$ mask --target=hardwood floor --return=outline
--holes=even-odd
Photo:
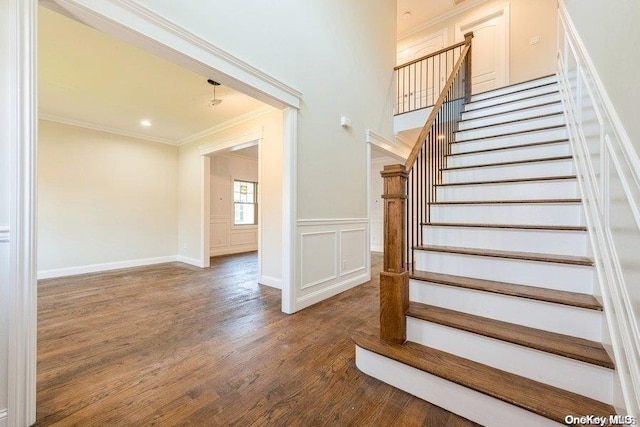
[[[293,315],[281,314],[279,291],[256,283],[257,258],[254,253],[212,259],[212,268],[203,269],[175,263],[39,281],[38,299],[37,425],[122,426],[171,425],[220,426],[306,425],[409,426],[471,426],[475,424],[367,376],[354,367],[354,343],[349,338],[355,329],[378,323],[378,278],[382,257],[374,256],[372,281]]]

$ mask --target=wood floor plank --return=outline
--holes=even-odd
[[[212,268],[202,269],[178,263],[173,263],[40,281],[38,287],[37,426],[224,425],[249,426],[333,425],[474,426],[477,425],[363,374],[355,367],[353,342],[349,338],[355,329],[378,323],[379,274],[382,256],[375,256],[372,261],[372,281],[293,315],[280,312],[280,291],[257,284],[257,256],[253,253],[212,259]]]

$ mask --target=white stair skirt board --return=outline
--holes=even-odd
[[[547,127],[560,126],[565,124],[565,120],[564,115],[560,114],[550,116],[534,118],[525,120],[512,122],[500,122],[500,124],[474,129],[470,129],[458,131],[455,135],[455,141],[460,142],[471,139],[483,138],[488,137],[516,132],[522,132],[541,129]]]
[[[452,183],[486,181],[505,179],[512,179],[542,177],[555,176],[567,176],[576,174],[573,159],[569,158],[568,159],[543,161],[526,163],[522,163],[494,166],[480,166],[472,168],[449,170],[443,170],[443,183]]]
[[[416,269],[424,271],[512,283],[589,294],[593,292],[594,271],[593,267],[587,266],[491,257],[417,250],[414,253]]]
[[[489,204],[431,205],[431,222],[462,223],[507,224],[552,225],[579,226],[586,225],[581,205],[578,201],[574,203],[511,203]]]
[[[436,192],[436,198],[439,202],[456,201],[508,200],[519,200],[525,197],[532,200],[545,199],[570,199],[579,197],[579,193],[578,184],[576,179],[560,179],[558,180],[534,181],[515,182],[509,183],[438,186]]]
[[[575,256],[588,256],[588,235],[586,231],[541,230],[531,229],[495,228],[483,227],[458,227],[425,225],[423,229],[424,242],[428,245],[447,246],[466,248],[542,253]]]
[[[508,372],[585,396],[607,403],[612,403],[613,379],[613,370],[495,339],[407,316],[407,340],[440,350]]]
[[[568,140],[568,134],[565,127],[559,127],[557,128],[533,131],[529,132],[477,140],[472,141],[455,143],[451,145],[451,153],[465,153],[473,151],[503,148],[543,142],[558,141]],[[486,155],[482,152],[481,157]]]
[[[487,427],[557,427],[562,425],[533,413],[502,401],[393,360],[356,346],[356,367],[366,374],[447,410]]]
[[[553,104],[546,105],[508,112],[497,115],[472,119],[465,119],[459,123],[459,127],[458,130],[463,130],[471,128],[498,124],[510,121],[528,119],[540,116],[552,114],[563,113],[562,105],[559,101]]]
[[[471,100],[472,102],[504,95],[529,89],[532,89],[541,86],[558,82],[556,75],[551,75],[549,76],[524,82],[476,94],[472,96]]]
[[[559,88],[557,84],[551,84],[511,94],[504,95],[497,98],[491,98],[470,103],[465,106],[465,111],[472,111],[481,108],[494,106],[498,104],[521,100],[540,95],[545,95],[558,92]]]
[[[509,112],[521,109],[560,101],[561,97],[559,92],[552,92],[550,93],[531,97],[507,103],[498,104],[488,107],[462,112],[462,119],[465,120],[488,116],[504,112]]]
[[[569,306],[530,299],[427,282],[420,280],[410,279],[410,300],[430,305],[435,306],[538,329],[600,342],[602,336],[602,311]]]
[[[446,157],[446,167],[452,167],[469,166],[512,161],[529,160],[543,158],[564,156],[571,155],[571,148],[568,141],[561,142],[500,150],[490,151],[479,153],[463,153]]]

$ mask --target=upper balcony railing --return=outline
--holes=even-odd
[[[425,108],[435,104],[446,83],[448,77],[456,64],[465,45],[464,41],[395,67],[396,97],[395,115],[401,114]]]

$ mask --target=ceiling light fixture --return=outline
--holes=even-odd
[[[140,125],[144,127],[151,127],[152,124],[150,120],[146,119],[140,121]]]
[[[216,86],[220,86],[220,83],[215,81],[211,79],[206,80],[209,84],[213,85],[213,99],[210,100],[208,105],[212,107],[219,105],[222,101],[221,99],[216,98]]]

